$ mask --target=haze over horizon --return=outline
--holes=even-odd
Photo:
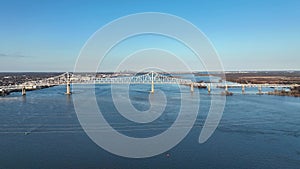
[[[82,0],[74,1],[63,0],[59,1],[53,1],[47,0],[43,1],[33,0],[21,1],[13,0],[9,1],[3,0],[1,4],[0,19],[0,72],[36,72],[58,72],[73,71],[76,60],[82,47],[93,33],[111,21],[127,15],[144,12],[155,12],[168,13],[183,18],[197,26],[208,38],[214,46],[223,64],[225,71],[276,70],[300,70],[300,9],[300,1],[269,0],[261,1],[257,0],[251,1],[178,1],[162,2],[157,0],[151,1],[107,1],[103,2],[93,1],[86,2]],[[125,44],[126,48],[120,45],[117,51],[111,54],[109,62],[113,63],[115,58],[128,52],[127,45],[138,46],[144,44],[162,47],[163,48],[174,47],[174,42],[160,39],[158,44],[157,37],[149,37],[137,38]],[[176,47],[182,53],[181,58],[189,57],[184,50]],[[109,63],[105,70],[110,71]]]

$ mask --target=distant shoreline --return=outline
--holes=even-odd
[[[192,72],[196,76],[216,76],[220,77],[222,81],[226,81],[231,82],[242,84],[279,84],[292,85],[297,84],[295,85],[300,85],[300,71],[254,71],[240,72],[235,71],[231,72],[225,72],[225,74],[218,72]],[[44,78],[48,78],[62,74],[59,72],[0,72],[0,86],[9,86],[18,85],[23,83],[27,81],[37,81]],[[278,90],[274,89],[274,92],[267,93],[271,95],[288,96],[293,96],[300,97],[300,87],[292,88],[290,91],[286,91]],[[138,72],[140,73],[132,72],[115,72],[117,73],[109,72],[98,72],[96,76],[110,75],[111,76],[129,76],[137,74],[142,74],[145,72]],[[186,72],[172,72],[169,74],[174,74],[174,77],[178,77],[181,74],[191,74]],[[83,72],[78,74],[96,75],[95,72]]]

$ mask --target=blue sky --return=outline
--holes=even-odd
[[[173,14],[183,18],[193,23],[208,37],[215,47],[223,63],[225,70],[300,70],[300,0],[279,0],[263,0],[209,1],[203,1],[153,0],[149,1],[133,0],[88,1],[56,0],[27,0],[23,1],[7,0],[0,0],[0,71],[72,71],[80,50],[91,35],[104,25],[122,16],[142,12],[160,12]]]

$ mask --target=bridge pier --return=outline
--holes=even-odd
[[[25,96],[26,94],[26,89],[24,85],[22,88],[22,96]]]
[[[245,94],[245,85],[243,83],[242,88],[242,94]]]
[[[151,92],[153,95],[154,91],[154,82],[152,80],[151,87]]]
[[[67,86],[65,87],[67,87],[66,92],[65,94],[70,95],[71,94],[70,83],[71,82],[67,82]]]
[[[191,83],[190,88],[191,93],[195,92],[194,91],[194,85],[195,84]]]
[[[70,85],[71,87],[70,81],[70,77],[68,73],[67,75],[67,79],[66,92],[65,94],[69,95],[73,94],[71,92],[71,88]]]
[[[151,92],[153,95],[154,91],[154,75],[152,71],[151,73]]]
[[[209,84],[207,84],[207,89],[209,95],[211,92],[211,85]]]
[[[260,84],[258,87],[258,94],[261,95],[262,95],[262,86]]]

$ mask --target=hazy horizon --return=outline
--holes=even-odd
[[[224,70],[224,72],[300,72],[300,68],[299,70],[277,70],[273,69],[275,70]],[[0,71],[0,73],[63,73],[67,72],[74,73],[74,71]],[[134,71],[118,71],[112,72],[114,71],[101,71],[95,73],[139,73],[148,72],[150,71],[144,71],[140,72]],[[190,72],[180,71],[170,71],[167,73],[188,73]],[[204,73],[208,71],[202,70],[194,70],[193,73]],[[96,72],[75,72],[78,73],[94,73]],[[216,70],[214,71],[209,71],[212,72],[222,72],[217,70]],[[156,71],[159,72],[161,71]]]

